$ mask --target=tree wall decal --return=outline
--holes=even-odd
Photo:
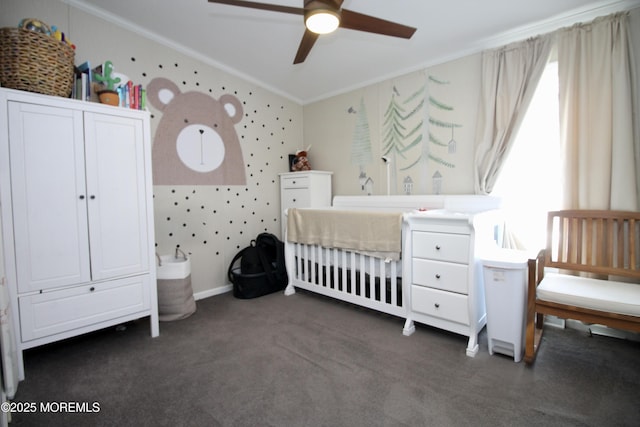
[[[397,193],[398,171],[413,173],[419,175],[420,192],[426,194],[434,190],[434,176],[430,163],[450,169],[455,168],[455,164],[450,157],[456,153],[457,147],[454,130],[463,126],[451,118],[455,108],[443,99],[447,96],[446,88],[450,81],[427,74],[425,82],[403,98],[397,84],[393,86],[390,100],[383,117],[382,154],[392,160],[390,180],[393,186],[393,194]],[[440,184],[436,188],[441,188],[443,174],[437,173]]]
[[[361,96],[359,106],[357,110],[350,108],[348,112],[357,114],[352,138],[351,149],[351,164],[359,166],[359,180],[361,189],[368,194],[372,194],[372,188],[373,182],[371,178],[367,176],[365,166],[372,163],[373,159],[369,122],[363,98]]]
[[[440,147],[446,148],[448,153],[451,141],[455,144],[453,137],[453,129],[462,127],[462,125],[451,121],[443,120],[436,118],[444,112],[451,112],[454,110],[453,106],[446,104],[430,95],[428,98],[429,104],[429,141],[433,144]],[[455,168],[454,164],[441,158],[430,154],[430,158],[437,163],[450,168]],[[429,74],[428,79],[429,84],[442,85],[447,85],[451,82],[439,79]],[[449,136],[451,133],[451,139],[447,142],[442,141],[443,135]]]

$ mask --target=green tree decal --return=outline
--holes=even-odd
[[[450,84],[450,82],[429,75],[427,78],[427,88],[424,93],[424,97],[427,101],[424,111],[426,126],[425,132],[428,136],[428,143],[423,143],[420,158],[416,161],[420,163],[420,184],[423,191],[428,193],[429,189],[429,182],[431,182],[431,191],[436,194],[439,194],[442,180],[442,176],[438,170],[435,174],[430,174],[429,160],[445,167],[450,168],[455,168],[455,164],[450,161],[444,159],[442,156],[434,153],[441,153],[445,148],[448,154],[455,153],[455,141],[453,137],[453,129],[463,125],[448,121],[437,118],[455,110],[452,106],[433,96],[428,88],[432,85],[436,87],[442,87]],[[443,141],[443,130],[451,132],[451,140],[447,143]]]
[[[443,87],[451,83],[428,74],[425,83],[403,99],[396,86],[393,86],[392,95],[388,106],[384,114],[382,142],[382,154],[392,160],[390,179],[394,189],[393,194],[397,193],[397,171],[408,171],[417,167],[420,178],[421,190],[425,193],[429,192],[429,183],[433,184],[434,177],[430,171],[430,161],[447,168],[455,168],[455,164],[446,157],[456,152],[456,142],[454,136],[454,130],[463,126],[446,118],[454,111],[454,107],[437,97],[430,94],[430,89]]]
[[[407,152],[420,144],[423,138],[422,130],[422,119],[416,123],[416,118],[422,110],[424,101],[421,95],[424,89],[420,89],[401,102],[399,102],[400,93],[394,85],[390,102],[385,112],[383,125],[384,129],[382,151],[383,155],[391,159],[391,176],[390,178],[394,194],[397,194],[397,170],[405,170],[411,168],[416,162],[409,165],[400,167],[398,163],[399,157],[404,161],[408,160]]]
[[[366,109],[363,98],[361,98],[359,107],[356,113],[356,118],[351,147],[351,163],[360,166],[362,170],[364,165],[372,163],[372,150],[369,124]]]
[[[350,113],[355,112],[356,117],[351,146],[351,164],[359,166],[359,181],[362,190],[370,194],[372,190],[373,181],[367,175],[365,169],[365,165],[372,163],[373,158],[369,124],[367,113],[363,98],[361,97],[359,106],[356,112],[353,108],[348,109]]]
[[[453,106],[446,104],[432,96],[428,96],[429,107],[428,118],[429,127],[428,128],[429,142],[438,147],[446,148],[449,153],[455,152],[455,141],[453,137],[453,132],[454,128],[459,128],[463,125],[448,121],[437,119],[437,117],[444,112],[450,112],[454,110]],[[436,156],[429,152],[429,158],[439,164],[449,168],[455,168],[454,164],[441,158]],[[429,74],[428,79],[429,83],[441,86],[450,84],[450,82],[439,79]],[[451,139],[447,142],[443,141],[442,136],[446,134],[442,130],[446,130],[447,138],[451,134]],[[450,151],[450,147],[454,147],[454,151]]]

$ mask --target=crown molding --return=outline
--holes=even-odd
[[[467,56],[475,54],[487,49],[495,48],[528,38],[547,33],[582,22],[588,22],[598,17],[618,12],[628,11],[640,7],[640,0],[606,0],[551,17],[547,19],[513,29],[478,41],[467,48],[445,55],[433,58],[416,66],[399,70],[367,81],[360,82],[356,85],[348,86],[312,99],[301,100],[252,76],[210,58],[194,50],[156,33],[144,29],[132,22],[89,4],[82,0],[60,0],[65,4],[85,12],[184,54],[192,58],[251,83],[303,106],[395,78]]]
[[[573,10],[547,19],[523,26],[480,40],[468,48],[445,55],[433,58],[416,66],[404,69],[367,81],[361,82],[356,85],[346,87],[310,100],[306,100],[305,105],[320,101],[385,81],[396,78],[431,67],[442,64],[481,52],[484,50],[496,48],[531,37],[552,32],[581,22],[588,22],[598,17],[618,12],[628,11],[640,7],[640,0],[606,0],[597,4]]]
[[[285,92],[249,75],[220,62],[214,60],[190,48],[154,32],[145,29],[130,21],[87,3],[82,0],[60,0],[69,6],[82,11],[111,23],[145,38],[177,51],[187,56],[253,84],[296,103],[302,105],[302,101]]]

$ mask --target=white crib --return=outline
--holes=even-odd
[[[401,260],[394,261],[343,249],[298,243],[288,241],[285,232],[285,259],[289,281],[284,295],[293,295],[296,287],[406,319],[407,315],[407,308],[403,297],[402,264]],[[333,200],[333,209],[373,212],[408,212],[418,209],[441,209],[477,211],[495,208],[498,203],[496,198],[484,196],[462,195],[434,195],[430,196],[336,196]],[[406,225],[403,223],[402,230],[404,236]],[[403,331],[408,335],[411,331]]]
[[[401,261],[391,261],[342,249],[324,247],[299,243],[287,242],[285,246],[285,257],[289,279],[285,294],[290,295],[295,293],[295,287],[321,294],[371,309],[401,317],[405,317],[406,310],[403,304],[401,274]]]

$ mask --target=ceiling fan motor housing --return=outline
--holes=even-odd
[[[340,26],[341,16],[339,7],[330,2],[326,2],[315,0],[305,0],[304,9],[305,10],[304,15],[305,26],[311,31],[318,34],[326,34],[334,31]]]

